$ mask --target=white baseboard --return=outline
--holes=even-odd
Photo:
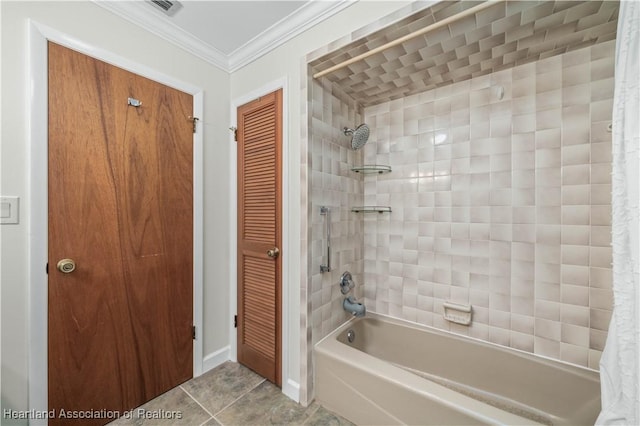
[[[218,350],[205,356],[203,360],[203,367],[202,372],[203,374],[229,360],[229,346],[226,346]]]
[[[287,382],[282,385],[282,393],[288,397],[296,402],[300,402],[300,387],[299,383],[289,379]]]

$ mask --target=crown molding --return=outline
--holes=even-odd
[[[265,30],[231,53],[228,58],[229,62],[229,71],[234,72],[262,56],[303,32],[353,4],[359,0],[311,0],[311,1]]]
[[[91,0],[96,4],[130,22],[145,29],[213,65],[229,73],[237,70],[257,59],[301,33],[353,4],[359,0],[335,0],[331,1],[313,0],[276,23],[228,55],[189,33],[155,11],[150,12],[149,6],[143,1],[125,1]]]
[[[164,39],[211,64],[229,73],[229,60],[227,55],[184,30],[151,8],[143,1],[123,1],[91,0],[96,4],[132,23]]]

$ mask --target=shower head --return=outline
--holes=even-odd
[[[355,129],[344,128],[343,133],[348,136],[351,135],[351,146],[353,150],[357,150],[363,147],[366,143],[369,137],[370,132],[368,124],[361,124]]]

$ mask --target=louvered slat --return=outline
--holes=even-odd
[[[272,283],[275,277],[275,263],[269,259],[262,259],[245,257],[244,262],[245,293],[243,311],[246,318],[243,337],[244,343],[249,345],[271,359],[275,357],[275,290]]]
[[[244,207],[244,237],[249,240],[265,242],[272,242],[276,224],[275,209],[276,198],[274,165],[276,160],[274,121],[275,117],[273,104],[245,116],[245,132],[244,137],[245,159],[243,179]]]

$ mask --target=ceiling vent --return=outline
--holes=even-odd
[[[176,12],[182,8],[182,4],[178,1],[160,0],[149,0],[149,2],[164,13],[169,16],[173,16]]]

